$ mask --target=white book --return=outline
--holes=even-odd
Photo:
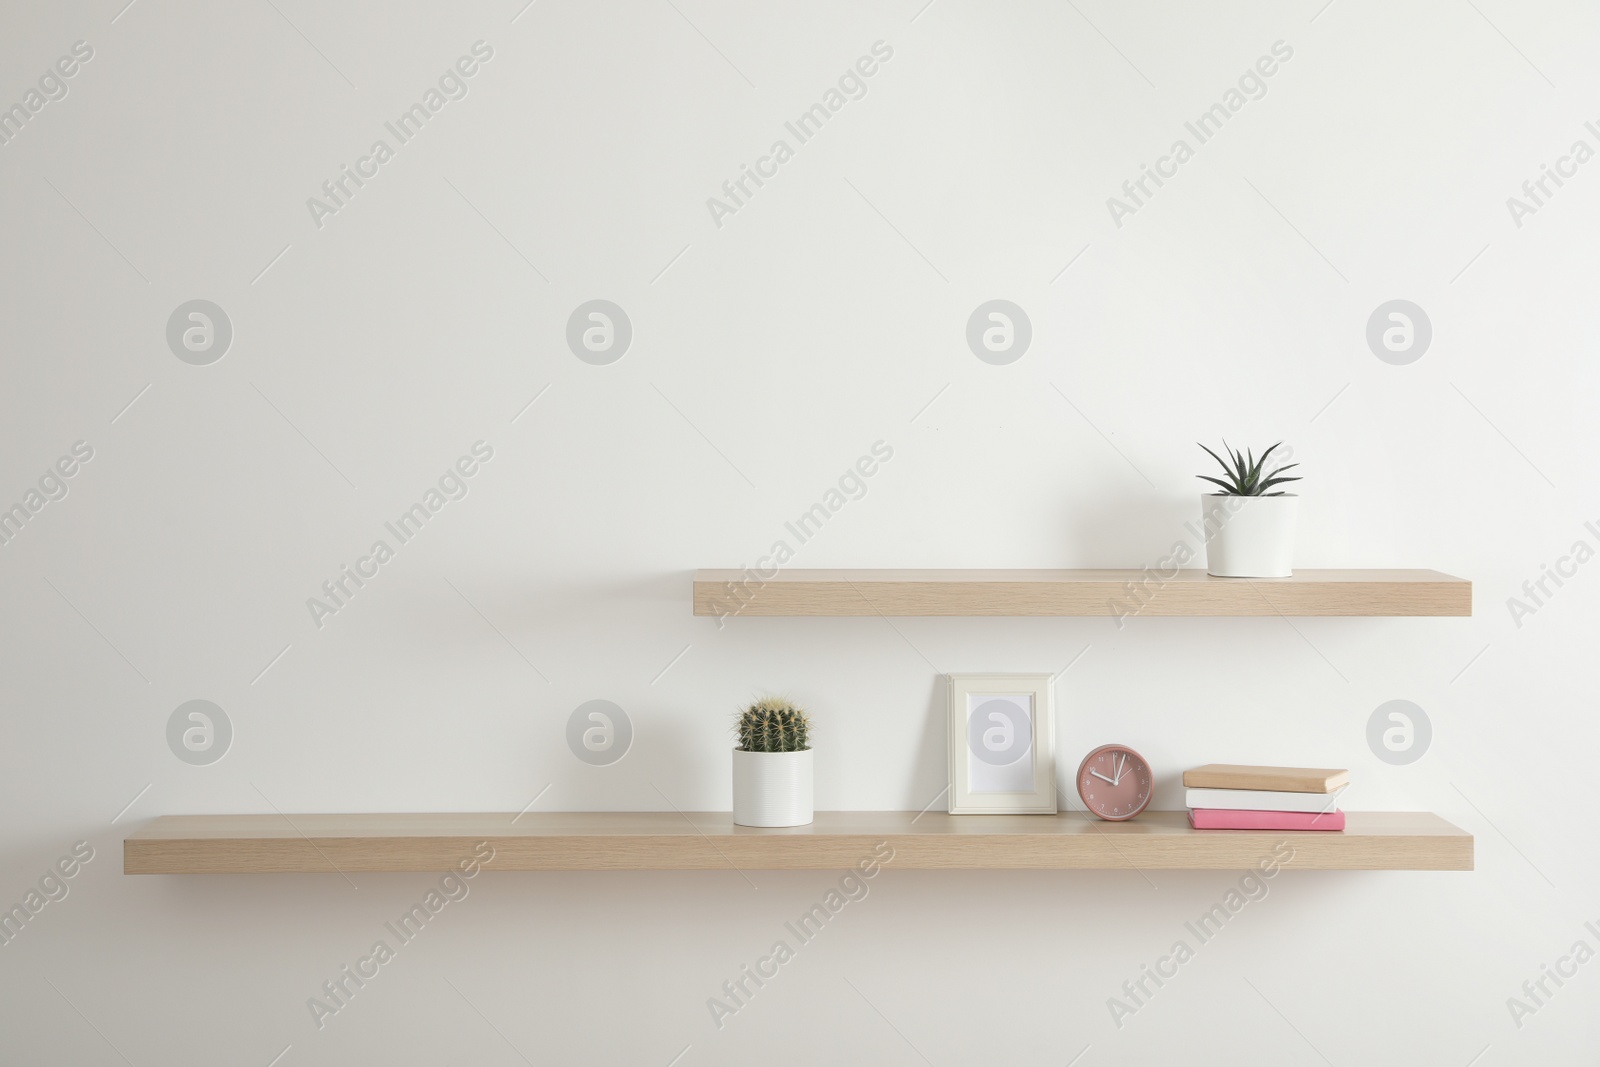
[[[1296,792],[1210,788],[1189,788],[1185,790],[1187,808],[1196,809],[1211,809],[1265,811],[1312,812],[1332,811],[1340,808],[1340,802],[1344,789],[1322,794]]]

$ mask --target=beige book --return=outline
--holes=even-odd
[[[1344,769],[1328,769],[1211,764],[1186,771],[1183,776],[1184,787],[1257,790],[1308,793],[1330,793],[1348,784],[1349,772]]]

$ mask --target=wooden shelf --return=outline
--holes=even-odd
[[[763,582],[747,571],[699,570],[694,577],[694,614],[707,616],[1269,616],[1470,616],[1471,582],[1432,570],[1303,570],[1283,579],[1215,578],[1200,570],[1182,570],[1166,582],[1138,570],[786,570]]]
[[[1347,829],[1341,832],[1195,831],[1183,812],[1153,811],[1125,823],[1104,823],[1076,812],[1050,816],[954,816],[937,812],[818,812],[813,825],[780,829],[740,828],[724,813],[359,814],[164,816],[124,841],[126,874],[424,872],[449,870],[485,841],[495,850],[485,869],[515,871],[845,869],[870,856],[881,841],[893,847],[892,869],[1248,869],[1271,857],[1280,840],[1295,849],[1286,869],[1472,870],[1474,837],[1431,813],[1347,813]]]

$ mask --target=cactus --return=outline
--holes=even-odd
[[[742,751],[767,753],[801,751],[809,749],[810,720],[805,712],[786,700],[768,696],[741,710],[737,723],[739,746]]]

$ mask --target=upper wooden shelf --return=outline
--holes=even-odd
[[[123,842],[126,874],[418,872],[450,870],[461,861],[493,854],[483,869],[512,871],[845,869],[893,849],[885,865],[893,869],[1172,869],[1241,870],[1277,858],[1289,869],[1472,870],[1474,837],[1431,813],[1347,813],[1347,828],[1341,832],[1192,830],[1184,812],[1152,811],[1124,823],[1104,823],[1077,812],[1049,815],[950,815],[938,812],[817,812],[812,825],[774,830],[735,826],[729,813],[355,814],[168,816],[156,819]]]
[[[1470,616],[1471,582],[1432,570],[1301,570],[1284,579],[1216,578],[1201,570],[1182,570],[1166,582],[1138,570],[784,570],[766,581],[736,570],[699,570],[694,577],[694,614],[709,616],[1308,616]]]

